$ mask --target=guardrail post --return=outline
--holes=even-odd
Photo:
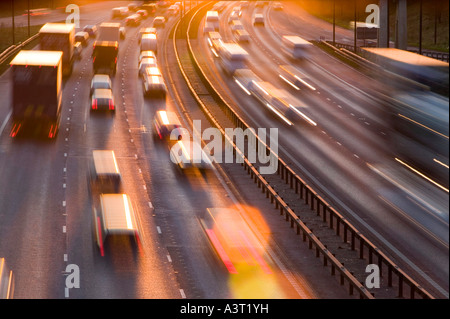
[[[354,250],[355,250],[355,233],[352,229],[351,231],[351,249]]]
[[[304,198],[303,193],[304,187],[303,183],[300,183],[300,199],[303,199]]]
[[[363,259],[364,257],[364,241],[360,238],[359,237],[360,245],[360,259]]]
[[[381,256],[378,252],[377,250],[378,256],[378,264],[380,277],[383,277],[383,273],[382,260]]]
[[[399,293],[398,297],[401,298],[403,298],[403,277],[400,273],[398,276],[399,280]]]
[[[317,202],[317,206],[316,208],[317,216],[320,216],[320,207],[324,207],[324,206],[320,204],[322,204],[319,198],[317,197],[316,196]]]
[[[330,214],[330,221],[329,225],[330,229],[333,229],[333,215],[331,211]]]
[[[340,235],[340,221],[341,220],[337,219],[336,229],[336,233],[339,237]]]
[[[392,267],[389,263],[388,268],[388,287],[392,287]]]

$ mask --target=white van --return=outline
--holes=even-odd
[[[256,25],[260,25],[264,26],[264,15],[260,13],[255,13],[254,17],[253,18],[253,23],[254,27]]]
[[[206,16],[205,23],[205,27],[207,23],[210,23],[214,29],[214,30],[211,31],[219,31],[219,25],[220,25],[218,12],[216,11],[207,11]]]
[[[101,194],[100,199],[101,211],[98,213],[94,210],[93,221],[93,230],[96,242],[100,251],[101,256],[104,256],[105,248],[110,249],[112,245],[119,242],[114,240],[114,238],[131,239],[135,242],[130,244],[135,248],[140,245],[140,224],[135,213],[130,197],[126,194]]]
[[[156,55],[157,51],[157,38],[156,34],[152,33],[147,33],[142,35],[140,47],[140,51],[151,51],[155,52]]]
[[[90,178],[90,184],[91,190],[97,194],[106,193],[118,193],[122,191],[122,179],[113,150],[93,150],[93,162],[91,167]]]

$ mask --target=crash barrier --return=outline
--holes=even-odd
[[[237,128],[247,129],[251,128],[233,109],[213,86],[201,68],[194,54],[190,41],[190,31],[191,24],[197,14],[204,11],[204,6],[185,16],[181,23],[185,23],[189,19],[188,28],[182,39],[186,37],[188,54],[193,65],[182,65],[176,42],[176,37],[179,21],[175,27],[173,42],[179,68],[192,94],[210,120],[222,133],[224,137],[233,146],[234,154],[239,156],[244,160],[241,164],[260,189],[279,211],[302,238],[308,245],[309,249],[315,250],[316,257],[322,257],[324,266],[331,266],[331,276],[338,274],[341,285],[348,284],[349,295],[358,294],[360,298],[373,299],[374,297],[333,254],[329,251],[286,203],[246,157],[243,151],[239,150],[233,140],[228,137],[218,121],[209,110],[206,102],[205,95],[211,95],[215,101],[219,101],[228,116]],[[256,144],[257,152],[262,151],[277,157],[278,164],[276,172],[303,201],[307,205],[328,224],[345,243],[350,243],[351,249],[355,251],[359,250],[359,259],[367,259],[369,263],[376,263],[380,270],[380,276],[387,277],[387,283],[389,287],[394,287],[394,280],[398,281],[396,287],[399,298],[409,298],[413,299],[418,296],[425,299],[433,299],[435,298],[403,271],[387,256],[364,236],[305,182],[276,154],[272,152],[268,145],[257,136],[254,137],[259,140]],[[193,71],[199,76],[208,94],[197,94],[194,88],[200,86],[199,82],[191,83],[195,77]]]

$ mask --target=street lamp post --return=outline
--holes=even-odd
[[[335,36],[335,12],[336,0],[333,0],[333,45],[335,45],[335,39],[336,41]]]
[[[354,51],[356,54],[357,50],[357,0],[354,0]]]
[[[12,20],[12,43],[14,46],[15,42],[15,28],[14,7],[14,0],[11,0],[11,4]]]

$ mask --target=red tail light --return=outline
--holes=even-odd
[[[48,136],[50,138],[54,138],[56,136],[56,132],[57,128],[56,125],[51,125]]]
[[[14,126],[11,131],[10,136],[13,137],[17,136],[18,133],[20,129],[21,125],[22,124],[14,124]]]
[[[109,110],[114,110],[114,104],[112,100],[109,100]]]
[[[97,108],[97,101],[95,98],[92,103],[92,109],[96,110]]]

